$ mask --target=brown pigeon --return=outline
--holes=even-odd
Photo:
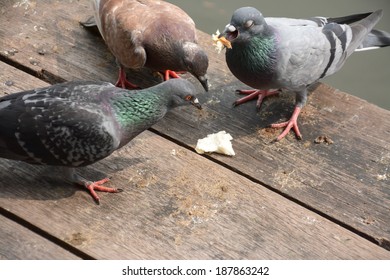
[[[179,77],[176,72],[189,72],[198,79],[207,92],[208,84],[206,73],[208,66],[208,58],[206,53],[197,43],[195,23],[182,9],[172,4],[163,1],[147,0],[92,0],[95,22],[108,47],[116,58],[120,67],[118,80],[116,85],[122,87],[135,87],[126,78],[124,68],[135,69],[146,67],[154,71],[164,73],[165,80]]]

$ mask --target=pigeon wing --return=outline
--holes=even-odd
[[[0,155],[5,158],[23,160],[30,163],[69,166],[78,166],[87,165],[107,156],[120,144],[110,124],[109,116],[91,102],[87,104],[81,100],[75,101],[67,93],[62,91],[62,96],[56,92],[56,88],[47,88],[25,92],[15,95],[10,95],[11,99],[0,99]]]

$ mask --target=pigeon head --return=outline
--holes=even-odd
[[[261,35],[267,31],[267,25],[263,16],[260,11],[252,7],[243,7],[236,10],[233,14],[230,23],[226,25],[225,29],[219,36],[219,38],[227,39],[228,43],[221,39],[221,41],[226,47],[231,48],[231,44],[229,47],[229,43],[240,42],[244,42],[248,41],[251,37]]]
[[[180,78],[171,79],[160,84],[161,85],[165,84],[169,84],[169,89],[170,107],[173,108],[181,106],[192,105],[199,109],[202,109],[202,107],[195,95],[198,90],[195,87],[192,83],[187,80]]]
[[[208,57],[205,51],[198,45],[194,43],[190,42],[184,42],[183,45],[184,57],[183,55],[184,64],[187,70],[199,80],[205,90],[208,91],[209,86],[207,76],[206,74],[207,72],[209,62],[208,61]]]

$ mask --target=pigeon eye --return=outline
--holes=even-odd
[[[185,100],[188,101],[192,100],[192,96],[191,95],[187,95],[186,97],[185,95]]]
[[[254,21],[252,20],[248,20],[245,24],[244,26],[247,28],[250,28],[252,25],[253,27]]]

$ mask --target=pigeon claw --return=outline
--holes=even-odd
[[[297,138],[300,140],[302,139],[302,135],[299,130],[298,126],[297,121],[298,116],[301,110],[301,108],[299,107],[295,107],[293,114],[290,119],[289,121],[284,122],[276,124],[272,124],[271,127],[274,128],[285,128],[283,132],[277,137],[276,141],[280,141],[282,139],[290,132],[291,128],[293,129],[295,133]]]
[[[87,182],[86,181],[85,186],[89,191],[91,195],[95,201],[99,206],[100,202],[100,199],[96,192],[97,191],[112,193],[116,193],[121,192],[124,190],[110,187],[106,187],[102,185],[104,184],[110,180],[109,178],[104,178],[104,179],[94,182]]]
[[[237,93],[248,96],[246,96],[235,101],[233,104],[234,107],[240,105],[256,98],[257,98],[256,104],[256,108],[259,110],[263,101],[265,97],[271,96],[279,93],[279,90],[260,90],[254,89],[256,90],[236,90],[236,94]]]
[[[119,71],[119,76],[117,81],[115,84],[116,87],[119,87],[125,89],[135,89],[139,88],[138,86],[133,84],[127,80],[125,71],[122,66]]]
[[[119,87],[125,89],[139,89],[139,87],[133,84],[127,80],[122,80],[120,81],[118,80],[115,85],[117,87]]]
[[[170,70],[166,70],[164,76],[165,81],[169,80],[171,78],[180,78],[180,77],[177,72]],[[186,73],[184,72],[178,72],[181,73]]]

